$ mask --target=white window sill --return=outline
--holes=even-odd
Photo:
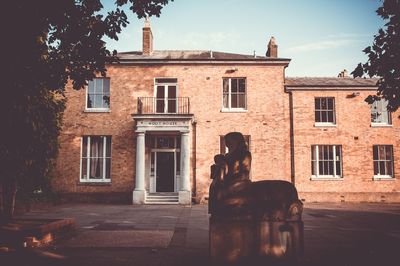
[[[374,177],[373,175],[373,179],[374,181],[387,180],[395,180],[395,178],[391,176],[387,175],[375,175]]]
[[[371,127],[382,127],[391,128],[392,126],[392,124],[382,123],[371,123]]]
[[[80,179],[80,184],[111,184],[111,179]]]
[[[237,108],[239,109],[232,108],[230,109],[227,108],[223,108],[222,110],[221,108],[221,113],[245,113],[249,110],[246,109]]]
[[[310,180],[315,181],[339,181],[343,180],[343,177],[326,176],[312,176],[311,175]]]
[[[314,125],[316,127],[336,127],[336,124],[332,123],[328,123],[327,121],[327,123],[321,122],[315,122]]]
[[[110,109],[106,108],[102,109],[104,108],[94,108],[92,109],[85,109],[84,112],[87,113],[110,113]]]

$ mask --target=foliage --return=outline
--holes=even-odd
[[[2,128],[0,134],[0,185],[5,184],[11,180],[18,180],[20,191],[32,192],[44,182],[43,177],[47,176],[53,160],[57,154],[58,146],[57,138],[61,129],[63,112],[65,107],[64,90],[67,82],[71,82],[74,89],[81,89],[97,74],[106,75],[105,63],[115,59],[116,51],[111,52],[105,47],[104,36],[118,41],[117,35],[128,23],[127,17],[121,6],[129,5],[132,12],[136,13],[138,18],[155,15],[159,16],[162,8],[170,0],[117,0],[114,5],[115,9],[104,15],[101,12],[103,8],[100,0],[65,0],[61,1],[49,0],[16,0],[5,2],[2,7],[4,13],[2,26],[3,62],[3,71],[2,94],[0,98],[0,116]]]
[[[361,77],[365,74],[371,77],[375,76],[379,76],[377,95],[368,97],[366,101],[370,103],[380,98],[385,98],[388,102],[388,108],[390,111],[394,111],[398,109],[400,105],[400,0],[383,0],[383,5],[376,10],[376,13],[386,21],[384,28],[379,29],[378,33],[374,37],[373,45],[365,48],[363,52],[368,55],[368,60],[365,64],[360,63],[352,73],[354,77]]]

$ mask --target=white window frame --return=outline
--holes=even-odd
[[[224,112],[247,112],[247,92],[248,88],[247,83],[247,78],[245,77],[223,77],[222,80],[222,94],[221,107],[222,105],[221,111]],[[245,95],[244,103],[244,107],[234,107],[236,108],[231,107],[231,99],[232,95],[231,86],[232,79],[244,79],[245,83],[245,88],[244,97]],[[229,80],[228,91],[228,107],[225,107],[224,104],[224,81],[225,79]]]
[[[178,85],[178,78],[166,77],[157,77],[155,78],[154,79],[154,112],[158,114],[174,114],[178,113],[178,94],[179,90]],[[176,90],[175,95],[176,93],[175,102],[175,112],[173,113],[169,113],[168,110],[168,99],[174,99],[172,98],[168,98],[168,87],[171,86],[175,86]],[[164,88],[164,111],[162,112],[156,112],[157,110],[157,86],[163,86]],[[176,82],[159,82],[156,80],[160,80],[162,79],[176,79]]]
[[[318,144],[316,145],[312,145],[311,148],[311,166],[313,170],[314,168],[314,160],[316,164],[316,175],[311,172],[311,179],[314,180],[342,180],[343,176],[343,154],[342,145],[319,144]],[[319,172],[319,148],[322,146],[332,146],[333,150],[333,175],[320,175]],[[341,155],[340,159],[338,160],[337,161],[336,150],[338,147],[340,150]],[[336,164],[339,161],[340,165],[340,173],[337,173]],[[315,160],[312,159],[313,153],[313,147],[315,147]]]
[[[383,107],[384,102],[386,104],[385,107],[387,107],[387,103],[388,101],[384,99],[381,99],[374,101],[370,106],[371,113],[370,111],[371,119],[371,127],[379,127],[386,126],[391,127],[392,125],[391,112],[386,109],[387,110],[383,110],[384,105]],[[376,111],[376,113],[387,113],[387,121],[373,121],[372,116],[375,107]]]
[[[393,149],[393,145],[373,145],[373,168],[374,174],[373,179],[394,179],[394,162]],[[390,161],[391,163],[391,169],[392,175],[384,174],[385,175],[381,175],[379,172],[376,176],[375,171],[375,164],[376,160],[377,162],[383,161],[385,162]],[[379,159],[379,147],[380,147],[383,146],[385,147],[385,155],[386,153],[386,147],[390,147],[391,149],[391,160],[386,159],[382,160]],[[378,155],[378,159],[375,159],[374,156],[374,149],[377,148]],[[386,163],[385,166],[385,172],[387,172],[386,167]],[[378,162],[378,167],[379,167],[379,163]]]
[[[103,94],[102,94],[104,97],[104,80],[108,79],[110,84],[109,93],[110,101],[109,106],[108,108],[104,108],[88,107],[88,101],[89,87],[89,83],[86,87],[85,96],[85,112],[108,112],[110,111],[111,101],[111,79],[109,78],[97,77],[92,80],[88,82],[94,82],[94,80],[102,80],[102,90]]]
[[[324,97],[326,96],[322,97],[315,97],[314,100],[314,117],[315,121],[314,122],[314,126],[319,127],[336,127],[336,101],[335,97],[328,96]],[[323,99],[321,98],[329,99],[333,99],[333,110],[327,109],[323,111],[332,111],[333,113],[333,122],[317,122],[316,120],[315,111],[316,113],[317,109],[315,109],[315,103],[317,99]],[[321,110],[323,109],[318,109]]]
[[[110,178],[106,178],[106,159],[110,159],[110,168],[111,168],[111,136],[100,136],[103,140],[103,166],[102,164],[103,170],[103,177],[100,179],[90,179],[90,161],[91,157],[90,154],[91,138],[94,137],[100,137],[98,136],[90,135],[92,136],[82,136],[81,139],[81,144],[80,165],[80,182],[84,182],[91,183],[96,182],[100,183],[104,182],[108,183],[111,182],[111,169],[110,170]],[[107,140],[110,141],[110,156],[108,157],[107,158],[106,150]],[[82,175],[83,161],[84,160],[86,160],[86,178]],[[87,157],[83,158],[84,141],[84,138],[87,138],[86,156]]]

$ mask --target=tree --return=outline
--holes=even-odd
[[[39,186],[47,175],[58,150],[57,138],[61,129],[62,117],[65,105],[64,90],[67,83],[71,82],[74,89],[81,89],[99,73],[106,77],[106,63],[116,60],[116,51],[111,52],[105,47],[104,36],[118,41],[118,34],[128,23],[127,17],[122,7],[128,5],[133,13],[139,18],[152,15],[159,16],[162,9],[170,0],[116,0],[115,9],[104,15],[100,14],[103,8],[100,0],[65,0],[61,1],[47,0],[17,0],[6,2],[2,7],[6,19],[2,26],[3,62],[4,69],[0,100],[1,129],[0,136],[0,222],[6,222],[12,218],[16,191],[31,191]]]
[[[379,29],[378,33],[374,37],[373,45],[365,48],[363,52],[368,55],[368,60],[365,64],[360,63],[357,67],[351,74],[355,77],[361,77],[366,73],[370,78],[375,76],[379,77],[377,84],[378,88],[377,95],[367,97],[366,102],[371,103],[380,98],[385,98],[388,102],[388,111],[396,111],[400,105],[400,0],[383,0],[383,5],[376,10],[378,15],[387,21],[383,28]]]

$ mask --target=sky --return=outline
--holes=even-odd
[[[274,36],[278,45],[278,56],[282,58],[288,58],[292,60],[286,70],[286,76],[337,76],[344,68],[350,72],[361,62],[365,62],[368,57],[361,51],[372,43],[374,36],[385,22],[374,12],[381,4],[379,0],[175,0],[162,9],[161,17],[150,17],[153,39],[154,50],[208,50],[246,54],[265,55],[269,38]],[[121,33],[118,41],[106,40],[108,48],[119,52],[130,51],[140,51],[142,46],[142,28],[145,20],[139,19],[127,9],[128,18],[130,23]],[[114,0],[102,0],[106,10],[113,7]]]

